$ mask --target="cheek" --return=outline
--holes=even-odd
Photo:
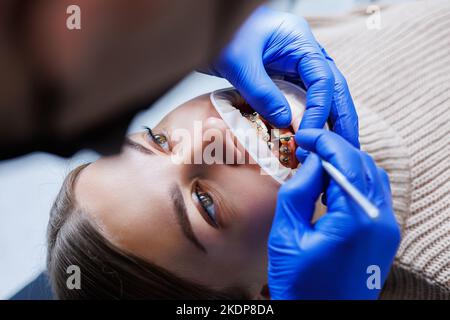
[[[275,210],[278,187],[264,187],[264,184],[255,184],[250,190],[246,192],[242,190],[247,196],[247,198],[240,201],[237,223],[240,225],[236,226],[240,229],[242,238],[241,240],[253,247],[265,246],[270,229]]]

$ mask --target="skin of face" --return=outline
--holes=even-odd
[[[262,175],[259,166],[255,164],[175,164],[170,154],[183,146],[184,157],[191,158],[198,148],[203,149],[204,144],[181,146],[183,140],[171,141],[171,133],[175,130],[184,129],[194,135],[194,123],[201,120],[202,130],[213,129],[224,134],[227,127],[212,105],[208,96],[204,95],[187,102],[168,114],[153,130],[154,135],[165,133],[168,137],[170,148],[169,152],[159,147],[145,131],[131,135],[129,139],[151,150],[155,154],[143,153],[141,148],[125,146],[120,154],[99,159],[81,171],[75,186],[75,197],[79,205],[98,226],[103,234],[118,247],[158,265],[182,277],[217,289],[235,286],[246,288],[252,294],[257,295],[267,282],[267,241],[275,208],[277,192],[280,186],[274,179],[267,175]],[[177,221],[173,195],[175,189],[180,190],[193,233],[207,252],[202,251],[186,237]],[[220,226],[216,227],[208,223],[208,217],[195,196],[196,186],[200,186],[202,192],[206,192],[213,200],[215,212],[220,221]],[[226,149],[241,155],[238,144],[223,142]]]

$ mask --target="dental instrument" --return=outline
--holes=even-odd
[[[326,160],[321,159],[321,162],[324,169],[343,190],[347,192],[347,193],[366,213],[370,218],[374,219],[379,216],[379,212],[378,208],[371,203],[358,189],[354,187],[342,173],[334,166]],[[289,141],[290,139],[295,137],[295,135],[288,135],[275,138],[275,139]]]
[[[330,163],[322,159],[321,160],[322,166],[328,174],[332,177],[334,181],[350,195],[355,202],[357,202],[370,218],[374,219],[379,216],[379,212],[378,208],[371,203],[359,190],[355,188],[341,172],[335,167]]]

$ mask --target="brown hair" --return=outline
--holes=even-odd
[[[67,176],[51,210],[50,218],[47,235],[48,239],[47,266],[50,280],[56,298],[63,299],[250,299],[248,293],[241,289],[233,288],[226,290],[218,290],[206,287],[180,277],[148,261],[125,252],[108,241],[93,224],[84,212],[77,205],[73,195],[74,185],[77,177],[81,170],[89,164],[85,164],[75,169]],[[79,267],[81,272],[81,289],[69,289],[66,283],[69,276],[67,270],[70,265],[75,265]]]

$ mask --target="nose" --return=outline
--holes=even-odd
[[[236,139],[226,124],[221,118],[215,117],[208,117],[207,119],[196,121],[194,123],[192,132],[190,132],[190,137],[184,137],[183,141],[178,142],[173,150],[174,155],[178,158],[177,160],[183,164],[208,165],[222,164],[229,165],[245,164],[245,151]]]
[[[236,138],[226,124],[221,118],[213,117],[208,117],[204,123],[203,142],[202,146],[203,158],[205,164],[225,164],[230,165],[243,164],[245,160],[243,159],[245,152],[238,142]]]

